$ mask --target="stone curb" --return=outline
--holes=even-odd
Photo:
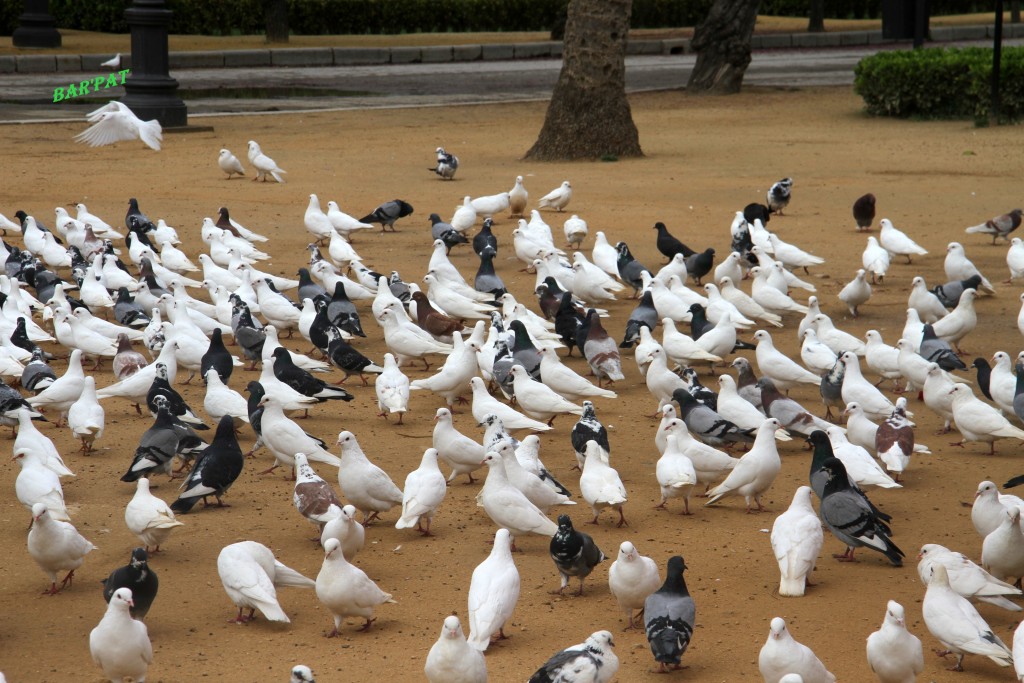
[[[559,40],[501,44],[375,48],[335,47],[173,52],[169,55],[170,69],[223,68],[240,68],[261,66],[310,67],[509,60],[562,58],[562,44]],[[862,46],[901,42],[882,38],[881,30],[816,33],[769,34],[753,35],[751,44],[753,50]],[[99,64],[109,58],[105,55],[46,55],[21,54],[0,56],[0,73],[101,72]],[[628,42],[627,55],[656,55],[687,54],[691,52],[690,38],[640,39]],[[994,25],[935,27],[930,30],[930,37],[935,42],[982,40],[993,37]],[[1024,24],[1004,24],[1004,38],[1024,38]],[[130,68],[130,55],[122,58],[122,68]]]

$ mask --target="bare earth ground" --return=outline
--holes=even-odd
[[[661,265],[650,226],[660,219],[691,246],[712,246],[725,255],[732,212],[762,198],[771,181],[794,176],[793,203],[768,227],[828,260],[810,274],[826,312],[852,333],[878,328],[889,343],[899,338],[910,279],[918,273],[939,284],[946,242],[962,240],[975,263],[996,283],[1006,278],[1005,249],[962,230],[1020,204],[1019,128],[978,129],[966,122],[921,123],[867,118],[854,94],[839,89],[796,92],[751,90],[732,98],[695,99],[674,92],[632,98],[646,158],[615,163],[538,164],[519,160],[541,127],[542,104],[212,119],[213,132],[168,135],[160,154],[131,143],[93,150],[71,143],[80,125],[25,125],[0,129],[6,159],[0,205],[7,216],[21,207],[51,223],[53,206],[83,202],[113,223],[123,215],[128,197],[139,197],[143,210],[176,226],[195,257],[201,220],[226,204],[239,221],[271,237],[272,272],[291,275],[306,259],[302,216],[310,191],[356,215],[397,196],[417,207],[395,234],[359,234],[354,245],[373,268],[422,278],[429,253],[428,213],[448,213],[463,196],[505,191],[521,173],[534,201],[567,178],[576,190],[570,208],[614,240],[627,239],[637,257],[652,269]],[[921,619],[922,587],[914,569],[916,551],[926,542],[941,543],[978,559],[981,545],[965,507],[980,480],[1002,482],[1021,471],[1018,442],[1001,441],[993,458],[980,443],[952,449],[957,435],[934,436],[940,423],[914,398],[919,441],[929,444],[935,455],[915,457],[903,490],[871,491],[872,499],[894,516],[895,541],[908,553],[907,566],[895,570],[878,554],[861,550],[859,564],[840,564],[829,556],[843,548],[827,536],[813,587],[803,599],[781,599],[766,531],[807,477],[809,453],[799,439],[782,446],[783,472],[765,498],[769,514],[745,515],[739,498],[710,509],[693,500],[693,516],[651,509],[656,502],[653,402],[628,354],[618,400],[598,402],[599,416],[611,431],[612,461],[629,489],[628,528],[617,529],[607,511],[596,527],[585,526],[586,506],[567,509],[611,558],[627,538],[662,567],[671,554],[685,555],[699,620],[680,681],[758,681],[757,656],[772,616],[784,615],[797,639],[812,646],[841,681],[873,681],[864,657],[864,638],[879,625],[888,598],[906,605],[910,630],[936,648]],[[284,589],[278,594],[292,624],[227,624],[235,611],[218,580],[214,561],[223,545],[250,538],[270,546],[281,561],[315,578],[323,555],[291,503],[292,485],[280,475],[256,476],[271,463],[265,451],[245,469],[227,497],[230,509],[196,509],[153,561],[162,588],[147,621],[156,653],[149,681],[284,681],[293,663],[308,663],[323,681],[422,680],[422,663],[445,615],[455,611],[466,624],[466,596],[471,570],[487,555],[495,526],[473,502],[479,485],[454,484],[435,521],[433,539],[394,529],[396,510],[370,529],[357,563],[399,602],[382,608],[370,633],[358,633],[352,619],[339,639],[324,640],[332,619],[310,590]],[[66,430],[43,425],[79,477],[63,484],[75,524],[100,548],[89,555],[72,588],[54,597],[40,596],[47,580],[25,550],[27,513],[14,498],[15,464],[0,468],[0,543],[0,666],[12,683],[102,679],[89,657],[87,637],[104,612],[99,583],[138,543],[125,527],[122,513],[135,488],[119,481],[150,418],[139,418],[125,401],[109,400],[101,453],[83,458]],[[520,538],[521,598],[506,640],[486,653],[492,681],[523,681],[554,652],[606,627],[615,632],[621,682],[657,680],[643,633],[628,630],[606,585],[608,563],[594,571],[583,598],[552,596],[559,582],[543,537]],[[355,402],[319,406],[302,427],[332,443],[339,430],[353,430],[370,456],[400,484],[429,444],[438,398],[415,392],[404,427],[377,418],[373,389],[351,381]],[[853,232],[850,203],[868,190],[878,195],[880,210],[932,252],[911,265],[896,263],[859,320],[850,320],[835,294],[859,266],[865,238]],[[983,326],[964,341],[972,356],[1019,350],[1017,287],[1004,285],[978,305]],[[288,172],[288,185],[226,181],[215,165],[217,150],[225,145],[241,156],[252,138]],[[542,439],[545,463],[574,490],[579,491],[568,436],[574,419],[562,417]],[[966,675],[946,673],[942,661],[928,653],[923,681],[1007,681],[1012,674],[987,660],[969,656]],[[521,273],[511,250],[512,221],[502,218],[495,227],[501,241],[499,272],[518,298],[531,304],[532,275]],[[463,160],[457,180],[446,184],[427,172],[436,145],[445,145]],[[985,604],[980,611],[1008,643],[1019,618]],[[363,351],[379,360],[385,351],[380,333],[366,313]],[[619,339],[633,301],[612,303],[609,331]],[[775,336],[779,347],[796,354],[795,316]],[[467,247],[451,256],[468,278],[477,261]],[[792,395],[819,412],[817,392],[801,388]],[[158,495],[172,501],[176,486],[158,476]],[[231,383],[238,390],[257,374],[237,370]],[[201,410],[202,390],[192,385],[181,390]],[[557,236],[566,215],[544,213]],[[479,433],[464,413],[455,422],[467,434]],[[102,386],[113,380],[107,366],[95,375]],[[317,467],[328,481],[337,480],[330,468]]]

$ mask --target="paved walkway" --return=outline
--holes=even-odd
[[[548,99],[560,69],[561,42],[494,45],[384,48],[318,48],[172,53],[172,74],[182,86],[191,119],[208,115],[270,113],[310,110],[432,106]],[[878,30],[819,34],[769,34],[754,37],[755,52],[744,83],[780,87],[801,87],[852,84],[854,67],[861,58],[883,49],[907,49],[910,43],[883,41]],[[0,97],[0,123],[83,119],[84,113],[124,93],[120,87],[101,91],[98,95],[52,103],[54,89],[102,73],[96,65],[108,55],[0,56],[0,73],[7,69]],[[627,90],[631,92],[683,88],[695,61],[686,39],[632,41],[627,59]],[[932,28],[932,39],[947,45],[991,45],[990,26]],[[1005,26],[1006,45],[1024,44],[1024,24]]]

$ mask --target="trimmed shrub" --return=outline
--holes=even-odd
[[[906,118],[937,119],[973,118],[979,123],[987,122],[990,114],[990,84],[993,54],[990,48],[935,48],[930,49],[889,51],[878,53],[860,61],[855,70],[855,92],[864,99],[869,114]],[[1004,48],[1001,65],[1001,120],[1018,121],[1024,114],[1024,48]]]

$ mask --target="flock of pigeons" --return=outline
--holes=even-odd
[[[361,230],[392,230],[415,211],[405,199],[389,200],[359,219],[311,193],[303,222],[310,235],[309,262],[292,280],[261,270],[272,241],[236,222],[225,208],[201,226],[204,253],[186,253],[175,229],[144,214],[132,198],[122,227],[109,224],[79,203],[75,218],[59,207],[52,227],[21,211],[0,226],[21,235],[21,244],[3,244],[0,377],[0,423],[15,428],[16,496],[31,514],[27,551],[49,579],[47,594],[66,589],[95,546],[75,528],[59,480],[74,475],[37,421],[66,424],[87,454],[102,440],[109,398],[153,415],[121,480],[137,487],[125,507],[125,524],[141,543],[103,584],[108,610],[89,638],[93,656],[108,678],[143,680],[154,656],[144,621],[160,585],[148,559],[186,525],[177,516],[222,501],[252,455],[263,448],[293,476],[296,511],[316,526],[325,557],[315,581],[279,562],[267,546],[251,540],[223,547],[216,568],[241,624],[257,617],[288,623],[275,591],[280,586],[310,587],[333,618],[332,638],[354,617],[370,630],[379,607],[397,602],[354,563],[374,521],[399,509],[395,527],[429,535],[451,483],[487,468],[476,502],[496,528],[492,551],[472,572],[468,592],[468,636],[457,616],[447,616],[423,669],[432,683],[488,680],[484,651],[504,634],[521,592],[515,541],[532,533],[546,538],[562,594],[576,578],[582,595],[585,580],[608,556],[565,515],[548,516],[578,501],[540,460],[540,439],[561,415],[580,470],[578,492],[594,524],[610,508],[624,528],[629,496],[595,403],[617,399],[614,383],[626,381],[622,356],[631,354],[661,420],[653,434],[659,458],[653,472],[664,509],[676,497],[689,515],[691,497],[703,483],[708,506],[737,495],[755,512],[783,467],[777,445],[801,437],[813,448],[809,479],[774,523],[769,537],[780,571],[779,595],[803,596],[828,530],[846,547],[838,559],[853,562],[856,548],[875,550],[900,567],[906,554],[893,542],[892,518],[870,501],[866,487],[898,488],[916,455],[930,450],[917,442],[906,396],[894,401],[877,387],[884,381],[917,396],[966,442],[1024,438],[1024,356],[974,360],[979,399],[963,376],[962,343],[979,325],[974,300],[995,290],[955,241],[945,249],[946,283],[932,288],[915,276],[901,339],[889,346],[875,329],[859,339],[836,326],[813,294],[801,304],[795,290],[816,291],[803,277],[824,262],[766,227],[789,205],[794,181],[783,179],[731,221],[729,254],[716,262],[716,249],[693,250],[657,222],[655,244],[668,263],[652,271],[634,257],[628,245],[595,230],[590,257],[579,250],[591,231],[578,214],[564,220],[565,253],[539,209],[561,213],[573,200],[568,180],[540,199],[533,211],[521,175],[509,191],[461,201],[448,220],[430,214],[432,247],[422,287],[398,272],[378,273],[365,265],[351,239]],[[1024,569],[1024,540],[1019,521],[1024,502],[985,481],[979,486],[971,517],[983,541],[979,564],[938,544],[924,544],[919,554],[926,628],[961,665],[965,654],[983,655],[1024,675],[1024,633],[1008,649],[970,602],[977,599],[1014,611]],[[402,424],[413,391],[430,391],[438,398],[432,442],[401,488],[367,456],[354,433],[343,430],[331,444],[306,432],[292,417],[330,401],[352,401],[353,393],[324,379],[334,370],[372,380],[380,417]],[[657,564],[624,539],[607,573],[608,586],[631,627],[642,626],[659,671],[679,669],[698,622],[681,555],[668,558],[663,579]],[[883,217],[878,236],[868,235],[860,268],[837,296],[854,318],[864,312],[893,262],[929,253]],[[921,641],[907,631],[903,606],[890,600],[881,628],[867,639],[867,662],[882,683],[912,682],[923,669]],[[620,672],[613,634],[601,629],[540,665],[530,682],[609,682]],[[765,683],[834,682],[826,666],[774,618],[758,662]],[[535,274],[535,302],[520,302],[507,290],[495,264],[499,252]],[[844,426],[819,417],[787,394],[797,385],[819,386],[824,409],[848,417]],[[605,330],[609,303],[630,294],[637,299],[619,342]],[[1018,210],[966,230],[1006,240],[1022,221]],[[257,177],[284,182],[282,169],[251,140],[248,159]],[[203,407],[190,406],[174,385],[185,372],[206,382]],[[152,477],[180,474],[184,481],[171,504],[149,492]],[[776,347],[772,337],[788,325],[801,339],[799,363]],[[866,194],[852,208],[858,231],[871,231],[876,199]],[[697,373],[746,348],[755,359],[737,356],[711,389]],[[480,267],[469,279],[448,258],[453,248],[475,251]],[[116,382],[99,388],[82,363],[110,360]],[[1011,279],[1024,275],[1024,245],[1014,237],[1007,256]],[[433,173],[453,180],[459,159],[439,147]],[[246,363],[262,370],[241,395],[231,385],[231,376]],[[459,432],[452,415],[465,402],[483,435]],[[230,151],[222,148],[217,164],[230,177],[247,173]],[[414,379],[405,374],[410,364],[442,362],[434,373]],[[563,361],[578,349],[596,384]],[[361,339],[382,337],[388,353],[372,359]],[[297,333],[312,347],[306,355],[281,344]],[[509,236],[492,230],[506,216],[519,218]],[[312,465],[337,469],[337,491]],[[257,441],[246,455],[238,436],[251,428]],[[138,136],[159,146],[159,131],[136,127]],[[312,671],[299,664],[291,681],[313,681]],[[67,369],[59,376],[49,362],[67,353]],[[96,116],[117,117],[116,106]]]

